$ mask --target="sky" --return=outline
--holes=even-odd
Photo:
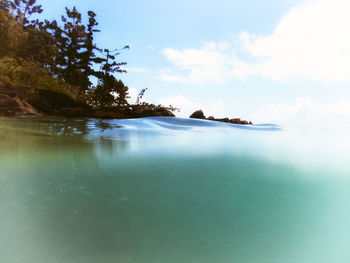
[[[138,93],[142,88],[147,88],[144,99],[151,103],[176,106],[182,110],[176,116],[187,117],[195,110],[202,109],[206,116],[225,117],[239,117],[258,123],[272,122],[279,124],[294,122],[343,122],[350,117],[350,17],[347,12],[350,8],[350,0],[215,0],[179,0],[175,1],[153,0],[98,0],[64,0],[60,1],[46,0],[37,0],[44,8],[44,17],[48,19],[60,19],[60,15],[64,13],[64,7],[75,7],[84,14],[89,10],[96,12],[101,32],[96,34],[96,42],[99,47],[114,49],[130,44],[130,49],[122,53],[117,59],[127,62],[127,74],[117,75],[130,88],[131,102],[135,101]]]

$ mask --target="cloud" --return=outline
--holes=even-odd
[[[224,102],[225,101],[219,100],[208,103],[203,109],[206,116],[206,117],[213,116],[217,118],[233,117],[237,117],[235,116],[231,116],[231,114],[226,110],[226,106]]]
[[[139,92],[136,88],[132,87],[130,87],[128,91],[129,93],[129,95],[130,99],[129,97],[128,101],[130,104],[134,104],[136,101],[137,97],[139,93]]]
[[[220,100],[218,101],[209,102],[208,104],[203,104],[196,101],[193,101],[190,99],[181,95],[171,97],[161,98],[157,100],[157,103],[167,106],[171,105],[172,106],[180,109],[180,112],[175,114],[179,117],[189,117],[193,112],[197,110],[202,109],[206,115],[206,116],[225,117],[229,116],[225,108],[224,102]]]
[[[331,104],[329,106],[329,110],[337,114],[346,115],[350,116],[350,99],[346,99],[342,98],[337,103]]]
[[[347,0],[319,0],[315,1],[306,1],[300,5],[290,10],[288,14],[284,16],[271,35],[267,36],[258,36],[245,33],[240,34],[240,38],[243,50],[256,60],[256,63],[248,63],[240,60],[234,71],[237,76],[244,77],[251,75],[259,75],[276,80],[283,80],[291,78],[306,80],[334,82],[350,81],[350,36],[349,32],[350,24],[350,16],[347,14],[350,9],[350,2]]]
[[[163,80],[170,81],[200,83],[213,82],[226,82],[234,78],[239,78],[243,79],[252,76],[259,76],[277,81],[296,80],[333,83],[350,81],[350,17],[348,13],[350,9],[350,0],[308,0],[291,9],[281,20],[270,35],[258,35],[242,32],[234,37],[233,41],[221,43],[205,43],[203,47],[196,49],[189,49],[179,50],[168,48],[163,50],[164,56],[178,68],[185,71],[186,75],[177,75],[165,74],[158,76]]]
[[[308,97],[302,97],[296,98],[294,103],[288,104],[289,103],[269,104],[265,105],[260,110],[247,117],[255,123],[277,123],[281,124],[292,123],[320,123],[333,124],[336,122],[345,122],[342,120],[350,118],[350,95],[349,95],[330,103],[323,103],[315,101]],[[206,116],[214,116],[218,118],[225,117],[238,117],[231,114],[227,109],[225,103],[221,100],[214,101],[204,104],[197,101],[194,101],[189,98],[182,95],[176,95],[178,96],[173,96],[157,99],[157,103],[166,106],[172,105],[171,106],[179,108],[181,111],[175,114],[179,117],[187,117],[195,111],[199,109],[203,110]],[[137,89],[135,93],[137,97]]]
[[[225,82],[230,78],[232,63],[225,53],[229,45],[226,43],[212,43],[204,43],[203,47],[199,49],[192,49],[178,50],[171,48],[167,48],[163,50],[163,55],[171,62],[179,68],[184,70],[188,73],[184,76],[167,73],[162,73],[157,77],[165,81],[183,82],[197,83],[201,84],[211,82],[221,83]]]
[[[180,109],[180,113],[174,113],[179,117],[187,117],[191,114],[196,110],[200,109],[204,106],[202,104],[198,102],[194,102],[188,98],[181,95],[177,95],[177,96],[162,98],[160,98],[156,101],[160,104],[166,106],[172,106]]]
[[[279,122],[283,121],[290,120],[300,119],[301,116],[306,115],[311,112],[312,113],[316,112],[321,110],[321,106],[317,103],[311,100],[310,98],[301,97],[296,99],[295,104],[291,104],[293,105],[283,103],[277,104],[269,104],[264,106],[263,108],[253,115],[253,119],[264,122]]]
[[[311,124],[320,123],[324,123],[328,125],[333,125],[337,123],[343,123],[343,120],[350,118],[350,97],[343,98],[335,102],[326,104],[314,101],[307,97],[301,97],[296,99],[295,104],[287,104],[283,103],[279,104],[270,104],[266,105],[259,111],[252,115],[252,119],[256,122],[260,122],[267,123],[265,122],[283,123],[307,123]]]

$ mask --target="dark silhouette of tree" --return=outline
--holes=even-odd
[[[58,54],[56,58],[56,62],[58,66],[58,72],[59,76],[63,78],[68,83],[79,88],[81,92],[85,91],[88,87],[90,83],[88,77],[86,77],[82,71],[82,49],[84,48],[85,36],[85,26],[81,24],[82,19],[81,15],[74,6],[72,10],[66,8],[66,16],[62,16],[61,18],[64,25],[63,29],[58,26],[57,23],[53,25],[56,26],[55,38],[56,40],[58,50]]]
[[[102,70],[103,70],[105,74],[110,73],[116,73],[114,72],[122,73],[126,73],[127,71],[121,67],[127,64],[126,62],[120,62],[118,63],[114,60],[116,60],[116,56],[120,55],[120,52],[123,50],[131,48],[127,45],[120,49],[116,49],[111,51],[108,49],[104,49],[102,52],[102,49],[99,49],[100,53],[105,57],[101,58],[101,63],[103,63]]]
[[[116,62],[116,56],[119,55],[122,50],[129,49],[128,44],[121,49],[116,49],[111,51],[108,49],[100,50],[102,49],[96,49],[105,57],[97,58],[98,62],[102,64],[101,71],[96,74],[98,78],[98,85],[94,91],[94,95],[97,106],[104,105],[126,105],[128,96],[128,87],[124,85],[122,81],[116,79],[113,74],[116,73],[126,73],[127,71],[121,67],[127,64],[124,62]]]
[[[97,72],[93,69],[93,65],[101,63],[100,59],[96,57],[95,52],[95,50],[99,50],[98,49],[94,43],[94,33],[99,32],[101,31],[95,28],[99,25],[98,24],[95,18],[96,14],[92,11],[88,11],[89,21],[87,27],[87,29],[85,35],[85,40],[82,47],[86,50],[81,53],[81,66],[84,77],[89,81],[84,84],[88,85],[83,89],[85,90],[89,87],[90,87],[92,83],[90,82],[89,77],[92,76],[98,77],[98,72]]]
[[[66,8],[65,13],[61,18],[62,22],[34,19],[30,18],[43,12],[42,6],[36,3],[36,0],[0,0],[0,73],[10,78],[20,80],[21,84],[30,85],[36,82],[40,87],[44,82],[46,87],[53,83],[56,89],[62,84],[62,88],[66,93],[68,85],[70,91],[79,90],[78,94],[82,99],[86,99],[93,106],[118,105],[127,105],[128,87],[120,80],[116,79],[115,74],[127,72],[123,67],[126,63],[117,61],[117,57],[121,51],[129,48],[129,46],[119,49],[112,50],[98,48],[94,42],[95,33],[100,32],[97,28],[96,14],[92,11],[88,11],[88,23],[84,26],[81,13],[74,7],[72,9]],[[42,72],[43,78],[34,76],[34,72]],[[92,78],[98,83],[93,87]]]
[[[9,1],[5,0],[0,0],[0,10],[5,11],[7,11],[7,13],[10,9],[10,5]]]
[[[136,105],[140,104],[141,101],[144,95],[148,88],[143,88],[145,89],[142,89],[139,93],[137,97],[135,105],[136,103]]]
[[[14,9],[16,14],[15,18],[17,21],[21,23],[23,27],[27,26],[30,24],[34,24],[38,23],[38,20],[29,20],[32,15],[36,13],[41,14],[43,10],[41,5],[36,5],[36,0],[15,0],[9,2],[12,9],[13,11]]]
[[[0,57],[11,56],[15,56],[15,51],[19,45],[22,33],[22,29],[19,24],[18,24],[10,13],[10,2],[6,0],[1,0],[0,3]]]

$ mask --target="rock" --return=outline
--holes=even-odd
[[[0,94],[0,116],[12,116],[33,115],[37,115],[38,113],[31,105],[22,100],[17,97],[12,97],[5,94]]]
[[[233,119],[225,118],[221,118],[217,119],[212,116],[208,116],[210,117],[206,118],[202,110],[197,110],[199,111],[195,111],[190,117],[191,118],[204,119],[213,121],[217,121],[222,122],[234,124],[246,125],[250,125],[254,123],[250,122],[249,122],[245,120],[241,120],[240,118],[231,118]]]
[[[114,106],[100,109],[96,110],[94,117],[110,119],[111,118],[123,119],[128,118],[135,118],[152,117],[156,116],[175,117],[175,116],[168,108],[160,106],[156,106],[152,104],[147,104],[143,105],[134,105],[118,106]]]
[[[229,118],[223,118],[219,119],[214,119],[217,121],[229,123],[230,122]]]
[[[235,124],[241,124],[242,122],[243,121],[239,118],[232,118],[234,119],[230,119],[229,122]]]
[[[206,118],[202,110],[198,110],[191,114],[189,118],[204,119]]]
[[[80,117],[87,116],[91,113],[91,109],[85,104],[79,102],[65,94],[49,90],[41,89],[33,89],[28,87],[13,83],[6,79],[0,78],[0,115],[5,116],[34,115],[53,115],[71,117]]]
[[[173,117],[175,116],[167,107],[157,106],[150,104],[119,106],[103,107],[98,109],[94,109],[66,94],[50,90],[40,89],[34,89],[16,84],[13,83],[5,79],[0,78],[0,116],[36,115],[50,115],[77,118],[86,117],[108,119],[115,119],[138,118],[156,116],[164,116]]]
[[[104,107],[96,109],[92,108],[68,95],[56,91],[41,89],[35,89],[11,83],[10,81],[0,78],[0,116],[36,115],[48,115],[78,118],[87,117],[91,118],[114,119],[139,118],[157,116],[175,117],[170,108],[148,104],[117,106]],[[217,119],[212,116],[206,118],[202,110],[197,110],[189,118],[204,119],[228,123],[248,125],[253,123],[237,118],[230,119],[228,118]]]
[[[25,100],[35,108],[39,111],[47,114],[54,115],[60,112],[61,108],[66,110],[62,110],[62,113],[69,112],[68,108],[74,111],[78,111],[74,109],[84,109],[88,110],[90,107],[85,104],[79,102],[68,95],[61,93],[49,90],[42,89],[32,90],[25,96]]]
[[[25,101],[24,102],[23,98],[30,90],[29,88],[19,85],[15,85],[10,82],[6,80],[0,79],[0,116],[12,116],[31,115],[35,115],[39,114],[37,110]]]

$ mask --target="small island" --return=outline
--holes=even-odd
[[[37,5],[35,1],[30,1],[25,4],[19,1],[13,1],[2,0],[0,8],[0,116],[46,115],[79,118],[87,117],[92,118],[115,119],[138,118],[156,116],[176,117],[174,113],[178,109],[171,106],[156,105],[140,101],[146,89],[141,90],[135,104],[129,104],[129,89],[121,80],[116,78],[117,73],[127,73],[124,67],[126,63],[117,59],[118,54],[130,48],[128,45],[112,50],[96,46],[94,39],[95,33],[100,32],[97,28],[96,14],[92,11],[87,12],[87,24],[83,24],[82,14],[74,7],[72,9],[66,8],[66,13],[62,16],[61,21],[32,19],[33,15],[37,17],[43,10],[41,5]],[[213,117],[205,118],[204,113],[196,112],[189,117],[238,124],[253,124],[239,119],[217,119]]]

